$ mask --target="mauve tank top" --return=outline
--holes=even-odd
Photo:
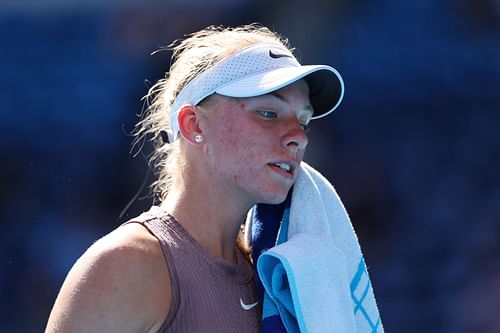
[[[184,228],[171,216],[158,207],[153,208],[128,222],[141,223],[161,244],[166,261],[169,270],[172,290],[172,300],[170,312],[166,315],[166,319],[158,332],[194,333],[199,332],[229,332],[233,333],[260,332],[261,304],[255,305],[257,298],[253,276],[253,269],[241,252],[237,251],[237,265],[233,265],[220,258],[213,255],[190,236]]]

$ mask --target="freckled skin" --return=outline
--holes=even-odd
[[[283,201],[296,178],[296,173],[289,179],[279,174],[268,164],[292,160],[298,163],[302,160],[307,142],[307,137],[300,125],[309,121],[311,111],[303,111],[310,109],[308,86],[303,80],[276,91],[284,100],[267,95],[249,98],[239,99],[218,96],[214,96],[215,110],[208,110],[203,126],[206,143],[204,152],[206,156],[206,170],[212,178],[214,186],[221,186],[232,196],[237,195],[251,204],[256,203],[279,203]],[[271,111],[277,114],[275,118],[270,119],[258,114],[260,110]]]

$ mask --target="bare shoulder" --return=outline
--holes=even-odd
[[[93,244],[78,260],[70,271],[60,291],[49,318],[46,332],[156,332],[163,322],[170,308],[171,295],[169,275],[160,244],[142,225],[131,223],[116,229]]]

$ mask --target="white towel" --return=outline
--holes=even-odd
[[[266,291],[266,295],[276,306],[285,326],[295,324],[301,332],[344,332],[349,333],[384,332],[370,281],[356,235],[345,209],[332,185],[317,171],[303,161],[300,168],[297,180],[294,186],[288,222],[288,240],[264,252],[258,259],[257,269]],[[296,331],[297,328],[286,327],[290,331]]]

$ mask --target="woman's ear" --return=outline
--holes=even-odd
[[[203,137],[202,132],[199,126],[198,121],[198,116],[196,112],[196,106],[188,104],[181,107],[181,109],[178,114],[178,118],[179,130],[181,135],[184,139],[192,144],[196,145],[201,143]]]

